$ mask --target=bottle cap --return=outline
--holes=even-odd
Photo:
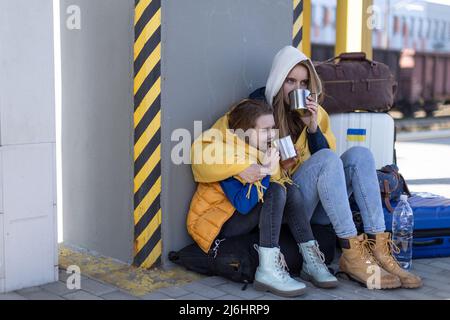
[[[400,200],[403,201],[407,201],[408,199],[408,195],[404,194],[400,195]]]

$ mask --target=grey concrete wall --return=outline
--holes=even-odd
[[[133,0],[63,0],[61,4],[62,24],[63,110],[63,178],[64,216],[64,239],[66,243],[90,249],[130,263],[133,255],[132,151],[132,86]],[[168,265],[167,252],[181,248],[192,241],[186,232],[185,219],[195,187],[189,165],[173,165],[170,156],[175,142],[171,142],[171,133],[178,128],[186,128],[192,132],[194,120],[202,120],[205,130],[234,102],[246,96],[253,90],[264,85],[269,72],[272,58],[281,47],[291,43],[292,17],[292,1],[238,0],[162,0],[162,207],[163,264]],[[78,5],[81,10],[81,30],[67,30],[66,25],[68,5]]]
[[[292,0],[269,1],[265,0],[162,0],[163,23],[162,30],[163,43],[162,52],[162,172],[163,262],[168,266],[167,253],[172,250],[177,250],[192,242],[186,231],[185,221],[191,198],[195,190],[190,165],[174,165],[170,160],[171,149],[176,143],[171,141],[172,130],[179,128],[185,128],[193,132],[193,121],[202,119],[205,130],[228,109],[231,104],[248,95],[251,91],[264,85],[271,67],[271,62],[276,52],[283,46],[291,43],[292,29]]]
[[[61,0],[62,76],[62,125],[63,131],[62,144],[64,223],[64,243],[89,249],[126,262],[131,262],[133,253],[133,172],[132,168],[133,132],[132,118],[133,112],[132,81],[133,39],[133,16],[134,0]],[[70,15],[65,12],[70,5],[77,5],[81,10],[81,30],[69,30],[65,24]]]
[[[27,0],[0,0],[0,292],[40,285],[58,280],[57,266],[56,203],[55,115],[55,94],[53,36],[53,15],[52,0],[31,1]]]

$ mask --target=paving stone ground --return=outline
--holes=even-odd
[[[174,299],[187,300],[279,300],[286,299],[272,294],[254,290],[252,285],[247,286],[246,290],[242,290],[243,284],[230,281],[220,277],[206,277],[182,286],[167,287],[142,296],[134,296],[124,290],[88,277],[82,277],[80,290],[71,290],[67,288],[66,283],[67,276],[64,270],[60,270],[60,281],[46,285],[24,289],[0,295],[0,300],[129,300],[133,299],[152,300],[170,300]],[[319,289],[308,283],[308,290],[305,295],[291,299],[296,300],[401,300],[409,299],[420,300],[450,300],[450,258],[421,259],[413,261],[413,270],[424,279],[424,286],[419,289],[369,290],[352,281],[341,279],[339,287],[334,289]]]

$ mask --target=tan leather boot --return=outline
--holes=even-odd
[[[391,235],[389,232],[385,232],[374,235],[368,235],[368,238],[374,241],[369,245],[373,256],[374,256],[377,261],[386,271],[399,277],[403,288],[417,288],[422,286],[422,281],[420,277],[412,273],[407,271],[400,267],[400,266],[392,254],[392,252],[399,249],[391,239]]]
[[[364,285],[369,289],[388,289],[397,288],[402,285],[398,276],[389,273],[380,267],[372,255],[368,246],[369,241],[366,235],[362,233],[362,235],[348,239],[339,239],[342,247],[342,254],[339,261],[340,272],[344,273],[351,278]]]

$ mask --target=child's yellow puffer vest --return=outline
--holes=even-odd
[[[213,183],[199,183],[196,191],[192,199],[187,219],[187,229],[189,234],[204,252],[208,252],[213,242],[218,235],[223,225],[233,214],[235,209],[231,203],[226,197],[218,181]]]
[[[245,184],[238,175],[253,164],[260,163],[263,153],[245,143],[239,138],[228,130],[228,113],[215,123],[212,128],[206,131],[194,141],[191,152],[192,168],[195,181],[199,183],[192,200],[187,218],[187,231],[204,252],[208,252],[213,242],[220,232],[223,225],[234,213],[235,209],[224,193],[219,182],[233,176]],[[278,168],[271,176],[271,181],[283,184],[291,180],[283,176]],[[257,188],[260,201],[263,201],[263,187],[259,181],[249,186],[253,188]],[[215,155],[218,161],[222,160],[223,163],[214,163],[208,162],[208,155]]]

